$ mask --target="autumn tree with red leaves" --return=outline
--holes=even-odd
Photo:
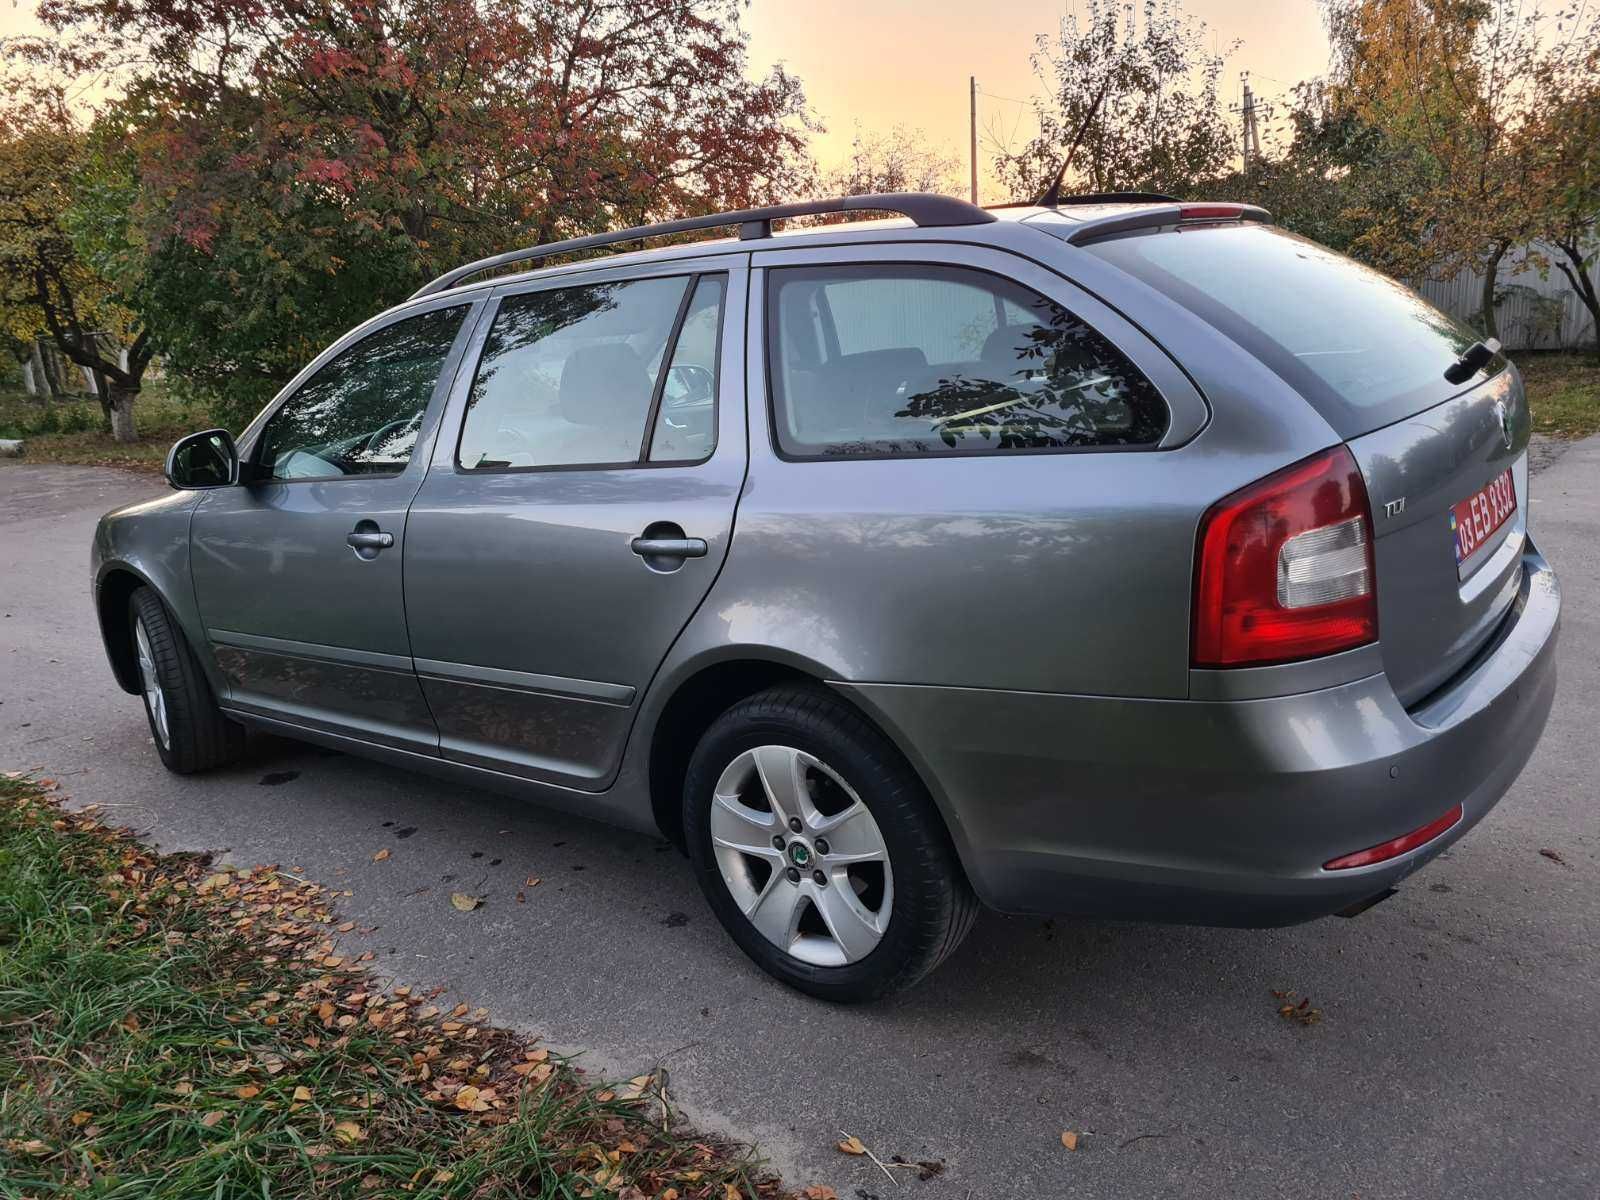
[[[76,63],[110,74],[121,95],[101,116],[102,167],[84,220],[156,334],[171,371],[213,385],[243,417],[334,336],[452,265],[518,245],[652,219],[764,201],[792,192],[800,183],[808,121],[799,83],[780,69],[752,80],[737,0],[124,0],[44,0],[38,11]]]

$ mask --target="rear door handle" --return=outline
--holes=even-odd
[[[704,539],[694,538],[654,538],[641,536],[632,539],[631,548],[634,553],[646,558],[668,558],[683,559],[704,557],[708,552],[708,544]]]

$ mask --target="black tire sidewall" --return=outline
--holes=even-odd
[[[135,589],[129,600],[129,636],[136,641],[136,623],[143,623],[165,701],[170,745],[163,745],[141,685],[141,698],[154,746],[165,767],[177,774],[188,774],[218,766],[235,759],[243,746],[243,729],[222,714],[199,662],[184,635],[155,591],[148,586]]]
[[[699,884],[720,921],[743,951],[774,977],[814,996],[842,1002],[863,1002],[906,987],[940,961],[950,922],[959,919],[957,890],[966,888],[943,826],[920,781],[891,746],[849,707],[819,689],[781,689],[755,696],[731,708],[709,727],[691,758],[685,784],[684,813],[687,845]],[[710,841],[709,818],[714,787],[722,771],[742,752],[760,745],[784,745],[812,754],[838,773],[870,810],[885,840],[894,883],[890,921],[878,946],[862,960],[839,967],[814,966],[793,958],[766,939],[743,915],[722,879]]]
[[[134,639],[134,651],[137,658],[137,628],[142,622],[149,643],[157,677],[166,701],[169,746],[162,743],[148,699],[143,690],[142,675],[140,696],[153,744],[164,765],[171,770],[182,771],[182,765],[176,752],[178,733],[176,718],[175,689],[181,687],[182,681],[169,653],[163,652],[176,632],[158,598],[146,587],[135,591],[129,601],[130,636]]]

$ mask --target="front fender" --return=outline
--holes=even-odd
[[[216,695],[227,694],[211,654],[195,596],[189,564],[189,532],[192,513],[204,497],[202,492],[176,492],[116,509],[102,517],[96,529],[91,552],[92,593],[103,642],[111,668],[120,687],[131,694],[139,691],[127,616],[129,597],[138,586],[149,586],[158,594],[190,643]]]

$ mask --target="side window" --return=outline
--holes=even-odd
[[[651,441],[649,460],[653,462],[676,462],[697,461],[710,456],[715,444],[715,414],[724,286],[723,276],[709,276],[699,279],[681,327],[664,384]]]
[[[721,277],[695,280],[681,276],[612,282],[513,295],[503,300],[490,329],[472,387],[458,450],[458,464],[466,470],[562,466],[619,466],[642,461],[652,408],[660,400],[651,457],[662,462],[703,457],[709,453],[715,392],[715,312],[720,309]],[[681,314],[685,314],[681,351],[669,347]],[[708,330],[714,349],[702,347]]]
[[[1167,429],[1170,414],[1155,387],[1107,340],[1059,304],[999,276],[969,269],[928,265],[886,264],[773,269],[769,274],[767,325],[776,435],[782,453],[802,458],[1155,445]]]
[[[319,370],[269,419],[262,433],[255,461],[275,480],[319,479],[399,473],[409,461],[424,414],[444,364],[468,310],[465,305],[427,312],[388,326],[359,341]]]

